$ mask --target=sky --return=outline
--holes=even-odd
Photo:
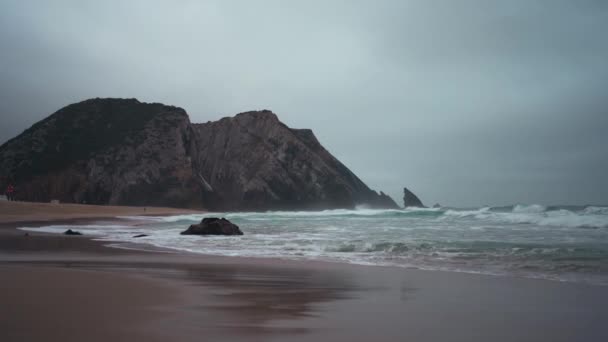
[[[0,144],[64,106],[93,97],[135,98],[145,102],[160,102],[185,108],[193,122],[204,122],[250,110],[271,109],[291,128],[312,128],[321,143],[370,187],[387,192],[400,204],[404,185],[417,194],[428,205],[472,206],[520,204],[608,204],[608,2],[601,0],[521,0],[499,1],[478,0],[318,1],[56,1],[0,0]]]

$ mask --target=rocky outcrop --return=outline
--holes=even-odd
[[[134,205],[167,205],[177,207],[200,207],[199,191],[193,177],[190,154],[192,149],[190,122],[186,112],[180,108],[158,104],[142,103],[134,99],[92,99],[65,107],[47,118],[37,123],[20,135],[0,147],[0,173],[17,184],[17,197],[21,200],[46,202],[55,199],[70,203]]]
[[[300,210],[350,208],[360,205],[381,208],[397,208],[395,202],[387,195],[373,191],[320,144],[311,130],[290,128],[280,122],[275,114],[267,110],[249,112],[203,124],[191,124],[188,116],[182,108],[153,103],[142,103],[134,99],[92,99],[67,106],[0,146],[0,189],[10,182],[17,185],[17,199],[31,201],[48,201],[55,199],[70,203],[78,203],[205,208],[212,210]]]
[[[214,122],[193,125],[194,135],[198,143],[199,149],[195,163],[206,194],[204,207],[214,207],[222,210],[236,208],[240,210],[291,209],[307,209],[352,208],[359,204],[366,204],[372,207],[397,208],[396,204],[387,195],[370,190],[361,180],[327,151],[319,142],[311,130],[305,129],[292,129],[280,122],[274,113],[265,110],[243,113]]]
[[[77,231],[74,231],[70,229],[69,229],[64,232],[64,235],[81,235],[83,234]]]
[[[238,226],[232,223],[224,218],[203,218],[199,224],[192,225],[191,224],[187,230],[180,233],[182,235],[243,235],[243,233]]]
[[[404,195],[403,199],[404,203],[404,207],[425,207],[417,196],[406,188],[404,188]]]

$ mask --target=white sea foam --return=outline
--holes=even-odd
[[[192,214],[184,215],[162,216],[117,216],[117,218],[128,219],[132,220],[145,221],[167,222],[190,221],[200,221],[204,217],[212,215],[207,213],[205,214]]]
[[[406,207],[402,210],[409,212],[439,212],[443,210],[442,208],[437,208],[419,207]]]
[[[608,207],[602,207],[591,206],[587,207],[582,211],[586,214],[606,215],[608,215]]]
[[[512,209],[513,213],[541,213],[546,211],[547,207],[537,204],[528,205],[524,205],[518,204]]]
[[[126,231],[134,227],[123,225],[48,225],[50,226],[36,227],[19,227],[18,229],[26,231],[35,231],[49,233],[63,233],[69,229],[86,231],[92,235],[99,235],[101,236],[111,232],[122,231]]]
[[[331,210],[311,212],[212,213],[163,217],[133,216],[123,218],[138,221],[138,225],[55,225],[38,228],[25,227],[21,229],[58,233],[73,229],[102,241],[140,243],[187,252],[232,256],[327,260],[368,265],[385,265],[499,274],[513,273],[536,277],[577,279],[580,274],[594,279],[605,274],[608,281],[608,228],[608,216],[607,207],[555,209],[539,205],[519,206],[494,208],[486,207],[473,210],[409,208],[401,210]],[[210,216],[226,217],[240,226],[246,235],[235,237],[215,236],[211,237],[183,236],[179,234],[190,224]],[[139,239],[133,236],[142,233],[150,235]]]
[[[449,209],[443,213],[445,214],[443,215],[461,218],[470,217],[475,217],[482,218],[485,214],[490,212],[491,207],[483,207],[483,208],[471,210],[463,210]]]
[[[551,210],[547,210],[547,207],[540,205],[517,205],[509,212],[493,211],[491,207],[486,207],[475,210],[447,210],[444,214],[446,218],[452,217],[461,218],[473,218],[479,220],[485,220],[505,223],[518,224],[531,224],[543,226],[548,226],[578,228],[608,228],[608,208],[602,207],[589,207],[576,212],[564,209]]]

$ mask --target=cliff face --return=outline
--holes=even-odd
[[[32,201],[46,201],[57,199],[66,202],[100,204],[149,205],[169,205],[180,207],[196,206],[199,201],[198,194],[192,181],[192,169],[189,156],[191,130],[188,116],[183,109],[157,104],[145,104],[136,100],[94,99],[67,106],[34,125],[23,133],[0,147],[0,173],[6,182],[11,181],[17,184],[17,199]]]
[[[253,111],[239,114],[231,118],[224,118],[219,121],[193,125],[199,148],[196,164],[201,176],[209,186],[207,192],[217,194],[208,198],[218,202],[217,206],[225,208],[237,208],[242,210],[287,209],[351,208],[358,204],[366,204],[377,207],[396,207],[395,203],[386,196],[382,196],[371,190],[347,168],[322,147],[310,129],[291,129],[279,121],[276,115],[269,111]],[[211,207],[215,204],[207,202],[206,207]]]
[[[66,202],[105,204],[156,205],[179,207],[202,207],[214,210],[261,210],[351,208],[359,204],[366,204],[372,207],[393,208],[397,207],[390,197],[371,190],[349,170],[320,145],[311,130],[289,129],[270,111],[249,112],[205,124],[191,124],[185,110],[176,107],[119,99],[92,99],[63,108],[0,147],[0,188],[13,181],[17,187],[17,199],[45,202],[54,198]]]

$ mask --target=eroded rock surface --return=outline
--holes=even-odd
[[[206,208],[212,210],[305,210],[347,208],[363,205],[374,208],[398,208],[388,195],[371,190],[353,173],[322,146],[311,130],[289,128],[279,120],[275,114],[267,110],[247,112],[203,124],[192,124],[184,109],[156,103],[142,103],[135,99],[91,99],[65,107],[0,146],[0,189],[9,183],[16,184],[18,200],[47,202],[54,199],[70,203]]]

